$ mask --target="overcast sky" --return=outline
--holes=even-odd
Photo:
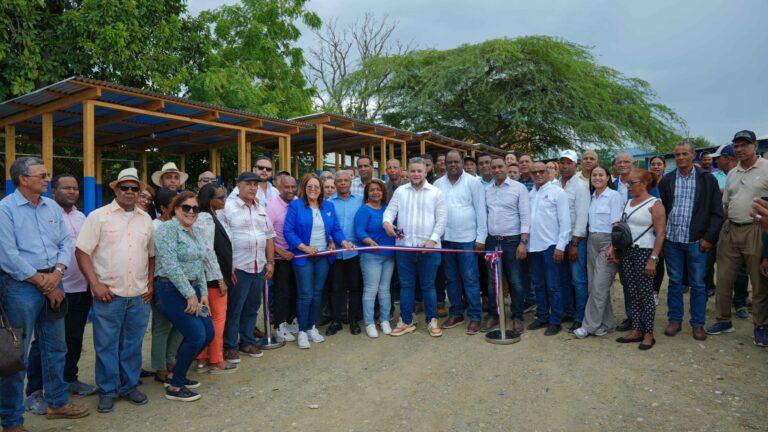
[[[598,62],[616,69],[626,75],[648,81],[658,94],[658,101],[669,106],[685,119],[693,136],[702,135],[717,144],[728,142],[737,130],[752,129],[760,136],[768,134],[768,0],[665,0],[622,1],[616,0],[486,0],[316,0],[309,3],[309,8],[317,12],[323,20],[335,19],[340,24],[352,24],[368,11],[380,16],[387,15],[398,22],[396,38],[422,48],[445,49],[494,38],[527,35],[554,35],[590,47]],[[236,0],[188,0],[190,12],[194,13]],[[299,44],[305,48],[315,45],[315,36],[306,31]]]

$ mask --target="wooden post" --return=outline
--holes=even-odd
[[[401,168],[404,169],[408,169],[406,168],[407,160],[407,150],[406,143],[404,140],[401,144]]]
[[[346,158],[346,151],[347,150],[343,149],[341,155],[342,162],[342,166],[346,166],[347,165]]]
[[[426,142],[425,140],[421,140],[420,143],[420,155],[422,155],[426,153]]]
[[[387,159],[394,159],[395,157],[395,145],[394,143],[390,143],[389,146],[389,158]]]
[[[366,148],[363,146],[360,151],[360,155],[365,155],[366,153]]]
[[[323,125],[317,125],[316,134],[315,164],[315,170],[319,170],[322,171],[323,167],[324,158],[323,143]]]
[[[335,166],[337,170],[340,169],[341,165],[340,160],[340,154],[337,152],[335,152]]]
[[[299,163],[298,159],[299,155],[298,153],[297,156],[293,161],[293,176],[300,180],[299,175]]]
[[[237,150],[238,158],[237,165],[238,175],[243,172],[250,171],[250,167],[248,165],[247,152],[246,131],[242,129],[238,133],[238,139],[237,144],[238,152]]]
[[[5,128],[5,194],[7,196],[14,192],[15,188],[11,179],[10,170],[12,164],[16,158],[16,144],[15,125],[7,125]]]
[[[103,204],[103,176],[102,155],[102,151],[100,147],[95,147],[95,182],[96,208],[100,208]]]
[[[83,103],[83,166],[83,172],[84,212],[87,214],[94,210],[96,205],[95,186],[94,178],[95,174],[95,131],[94,104],[93,100],[85,100]]]
[[[381,140],[380,156],[379,167],[379,178],[382,178],[385,173],[387,156],[387,141],[384,137]]]
[[[179,170],[183,172],[186,172],[186,154],[182,153],[183,154],[179,154]]]
[[[216,148],[210,148],[209,153],[209,169],[216,177],[220,177],[219,156],[219,150]]]
[[[285,150],[284,137],[278,137],[278,156],[279,160],[278,169],[280,171],[285,170]]]
[[[285,160],[285,170],[291,172],[291,137],[292,136],[288,135],[284,137]],[[298,170],[294,170],[294,175],[297,175]]]
[[[143,151],[140,155],[140,170],[141,174],[140,175],[142,182],[147,183],[148,181],[149,176],[148,171],[148,156],[146,151]]]
[[[52,176],[54,175],[53,168],[53,118],[52,113],[44,113],[42,116],[42,143],[41,156],[48,173]]]

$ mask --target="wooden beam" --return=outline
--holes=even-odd
[[[11,125],[6,125],[4,129],[5,131],[5,180],[6,188],[5,193],[7,197],[14,189],[13,184],[11,180],[10,169],[13,162],[16,158],[16,137],[15,126]]]
[[[53,101],[39,106],[35,108],[0,119],[0,126],[10,125],[35,117],[44,113],[49,113],[81,102],[85,100],[94,99],[101,96],[101,88],[91,88],[79,92],[70,96]]]
[[[284,141],[285,157],[286,161],[285,162],[285,170],[291,172],[290,167],[291,156],[292,152],[291,136],[289,135],[284,137]],[[297,175],[299,173],[294,170],[293,175]]]
[[[383,136],[377,134],[369,133],[370,130],[376,131],[376,128],[370,128],[362,131],[344,128],[342,127],[327,125],[323,125],[322,124],[323,128],[335,130],[351,134],[366,136],[373,138],[380,138]],[[405,140],[397,138],[391,137],[387,137],[389,141],[401,142]],[[385,132],[385,136],[388,134],[394,135],[397,133],[388,131]]]
[[[335,168],[338,170],[341,166],[340,158],[340,154],[337,152],[334,153],[335,157]]]
[[[42,113],[42,135],[41,156],[48,173],[52,176],[54,175],[53,168],[53,117],[52,113]]]
[[[380,149],[379,172],[379,178],[382,178],[385,173],[386,164],[387,156],[387,140],[384,138],[381,139]]]
[[[149,178],[148,171],[148,153],[144,150],[140,155],[140,175],[142,182],[147,183]]]
[[[202,132],[190,133],[170,138],[163,139],[155,141],[150,145],[145,148],[155,148],[159,149],[178,144],[181,142],[190,142],[201,138],[205,138],[215,136],[222,136],[231,137],[233,134],[233,130],[225,129],[214,128],[214,129]]]
[[[182,153],[180,154],[179,155],[179,170],[183,172],[186,172],[186,154]]]
[[[420,140],[420,155],[422,155],[426,153],[426,141],[424,140]]]
[[[241,129],[238,134],[237,145],[237,155],[238,153],[237,166],[238,174],[246,171],[250,171],[250,167],[247,166],[248,162],[246,153],[247,151],[246,134],[245,130]]]
[[[407,150],[406,143],[404,142],[402,143],[401,144],[401,167],[402,169],[406,169],[407,161]]]
[[[320,116],[310,119],[299,119],[301,120],[298,120],[306,123],[318,125],[319,124],[323,124],[327,123],[331,121],[331,117],[328,115],[320,115]]]
[[[118,112],[118,113],[96,119],[96,126],[99,127],[109,124],[119,122],[136,116],[136,113],[128,112]],[[64,128],[60,128],[55,131],[55,136],[58,137],[66,136],[77,133],[82,132],[82,125],[78,124]],[[139,106],[142,108],[151,111],[155,111],[163,109],[165,106],[164,101],[160,100],[154,100]],[[111,132],[96,132],[99,133],[106,133],[115,134]]]
[[[390,143],[389,146],[389,155],[388,159],[394,159],[395,157],[395,148],[394,143]]]
[[[324,155],[323,144],[323,132],[326,125],[317,125],[316,132],[315,155],[315,170],[323,170],[323,162]]]
[[[83,183],[84,199],[84,209],[86,214],[95,209],[96,203],[96,189],[94,180],[95,174],[95,138],[94,134],[95,126],[95,101],[86,99],[83,103],[83,122],[82,120],[83,130],[82,134],[83,140],[83,173],[84,179]]]
[[[342,166],[347,166],[346,159],[346,150],[344,149],[341,150]]]

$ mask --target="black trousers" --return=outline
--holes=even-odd
[[[85,292],[79,293],[67,293],[68,311],[65,317],[65,337],[67,348],[67,353],[65,358],[64,377],[65,382],[72,382],[78,379],[78,363],[81,356],[84,332],[90,308],[91,298],[90,289]]]
[[[275,267],[273,281],[271,285],[270,296],[272,300],[272,307],[273,325],[276,329],[282,323],[291,323],[296,316],[296,288],[295,275],[290,261],[280,260],[275,260]]]
[[[362,320],[362,298],[361,275],[359,256],[343,260],[337,258],[332,265],[332,287],[330,299],[332,307],[333,320],[338,323],[342,323],[343,312],[347,311],[348,320],[350,323]]]

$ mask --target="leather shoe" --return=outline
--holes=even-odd
[[[349,324],[350,332],[353,335],[357,335],[361,333],[361,328],[358,322],[357,321],[353,321]]]
[[[638,347],[641,350],[648,350],[652,348],[655,344],[656,343],[655,339],[656,338],[652,339],[651,343],[649,344],[640,343]]]
[[[142,392],[136,389],[135,389],[126,394],[121,395],[121,399],[124,399],[135,405],[145,405],[148,401],[148,397]]]
[[[519,334],[521,334],[525,331],[524,321],[520,319],[514,319],[513,322],[513,327],[515,332]]]
[[[558,334],[561,331],[562,327],[560,324],[551,324],[547,326],[547,328],[544,333],[545,336],[550,336]]]
[[[672,337],[674,336],[681,331],[681,323],[671,322],[665,327],[664,334],[667,336]]]
[[[639,336],[634,338],[620,337],[616,339],[616,342],[624,344],[631,343],[635,343],[642,342],[643,338],[643,336]]]
[[[630,318],[626,318],[619,326],[616,327],[616,331],[628,331],[632,328],[632,324]]]
[[[75,419],[85,417],[90,414],[88,408],[82,405],[70,402],[56,409],[49,407],[47,408],[46,419]]]
[[[697,326],[699,327],[694,327],[692,333],[694,339],[699,341],[703,341],[707,339],[707,334],[703,326]]]
[[[342,324],[337,322],[334,322],[330,325],[329,325],[325,332],[325,336],[330,336],[334,335],[343,328]]]
[[[457,326],[463,323],[465,320],[463,316],[453,316],[446,319],[441,326],[442,329],[449,329]]]
[[[470,335],[474,335],[480,332],[481,324],[480,326],[480,321],[470,321],[468,327],[467,325],[466,334]]]
[[[492,330],[497,327],[498,327],[499,323],[499,319],[494,317],[490,317],[482,323],[480,331],[484,333]]]
[[[442,306],[438,306],[437,311],[437,313],[438,317],[443,318],[447,317],[449,313],[448,309],[443,305]]]
[[[548,327],[548,323],[537,319],[536,319],[528,325],[527,329],[530,330],[536,330],[542,328]]]

